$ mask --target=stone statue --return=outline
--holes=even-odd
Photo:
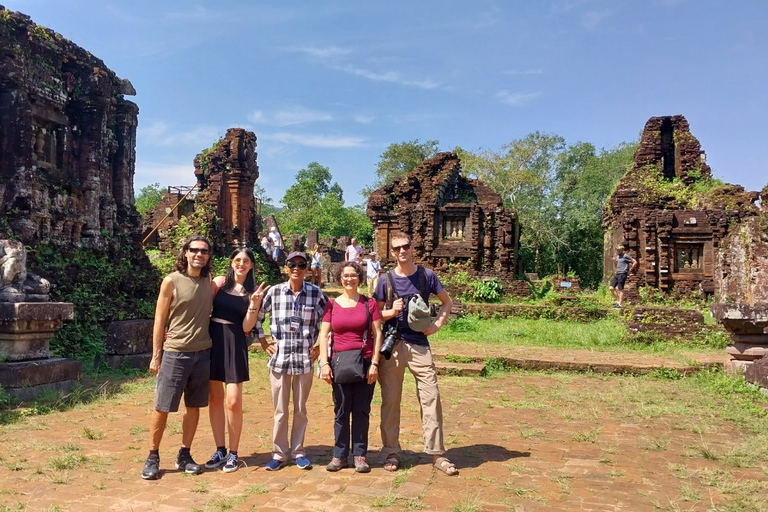
[[[45,279],[33,274],[28,274],[26,270],[26,251],[24,245],[18,240],[0,240],[0,302],[40,302],[47,301],[50,290],[50,283]]]

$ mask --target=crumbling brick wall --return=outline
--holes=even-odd
[[[647,122],[638,148],[635,153],[633,166],[620,181],[603,211],[604,243],[604,280],[608,280],[615,269],[616,245],[626,242],[630,253],[639,263],[637,272],[628,276],[625,293],[628,298],[636,300],[638,287],[649,286],[667,292],[686,294],[697,291],[709,294],[714,292],[715,259],[719,245],[731,225],[755,215],[758,211],[754,203],[759,195],[755,192],[746,192],[743,187],[735,185],[718,185],[711,181],[711,169],[707,164],[699,142],[690,132],[688,123],[682,115],[652,118]],[[695,189],[697,184],[707,185],[703,191]]]
[[[447,270],[450,264],[462,264],[467,271],[479,277],[498,277],[505,282],[510,282],[514,276],[519,240],[519,229],[516,216],[504,207],[501,196],[482,182],[462,176],[459,158],[455,152],[446,152],[429,159],[400,179],[373,192],[369,199],[367,212],[374,225],[375,235],[375,250],[384,264],[392,261],[389,245],[389,235],[397,230],[411,234],[417,261],[439,270]]]

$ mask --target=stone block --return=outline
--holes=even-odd
[[[116,321],[109,324],[105,345],[105,353],[108,355],[126,355],[147,353],[151,353],[152,349],[152,340],[153,320],[129,320],[125,321]]]
[[[41,360],[0,363],[0,386],[6,389],[31,387],[65,381],[79,381],[83,364],[79,361],[61,358],[50,358]]]
[[[748,382],[758,384],[763,388],[768,388],[768,358],[764,358],[753,361],[750,365],[745,368],[745,377]]]

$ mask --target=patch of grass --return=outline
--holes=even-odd
[[[562,474],[564,475],[559,475],[555,477],[551,478],[551,480],[559,485],[562,494],[570,494],[570,481],[574,478],[572,475]]]
[[[225,496],[221,495],[217,495],[207,502],[204,509],[205,512],[218,512],[222,511],[233,510],[240,504],[245,501],[246,497],[242,495],[231,495]]]
[[[445,361],[453,363],[471,363],[475,362],[475,358],[470,356],[462,356],[450,354],[445,356]]]
[[[210,492],[210,481],[200,481],[195,484],[190,490],[191,492],[196,493],[205,494]]]
[[[89,428],[90,427],[85,427],[84,430],[83,435],[86,439],[93,440],[98,440],[102,439],[106,436],[103,432]]]
[[[477,493],[473,496],[469,496],[463,500],[452,503],[451,510],[453,512],[481,512],[482,506],[478,498]]]
[[[576,432],[570,435],[572,440],[579,442],[586,442],[595,443],[602,428],[595,428],[585,432]]]
[[[689,502],[696,502],[700,501],[702,496],[700,491],[690,486],[684,485],[680,489],[680,495],[682,500]]]
[[[49,464],[53,470],[64,470],[75,469],[87,460],[87,456],[77,453],[70,453],[63,457],[57,457],[50,460]]]
[[[543,429],[537,428],[533,428],[529,429],[524,429],[520,431],[520,438],[527,439],[536,437],[540,437],[547,432]]]
[[[145,425],[135,425],[130,428],[129,433],[132,435],[142,435],[148,432],[149,428]]]
[[[661,436],[656,438],[650,439],[643,447],[644,450],[651,451],[666,451],[669,447],[671,442],[669,438],[665,436]]]
[[[390,507],[396,504],[398,500],[397,496],[391,491],[385,495],[379,496],[374,499],[370,504],[371,507],[376,508],[381,508]]]
[[[256,484],[258,485],[253,485],[247,486],[245,487],[244,492],[249,495],[256,494],[265,494],[269,492],[267,488],[265,486]]]

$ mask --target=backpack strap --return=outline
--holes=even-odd
[[[427,298],[429,294],[427,289],[426,276],[426,271],[424,267],[420,265],[417,265],[417,271],[419,283],[419,293],[424,301],[427,302]]]

